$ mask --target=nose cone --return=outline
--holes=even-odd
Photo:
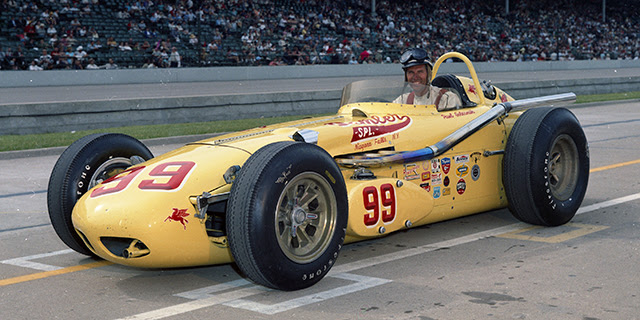
[[[243,163],[247,156],[244,152],[226,148],[222,154],[220,149],[212,146],[188,146],[186,150],[153,159],[138,166],[131,168],[88,191],[75,205],[72,215],[73,225],[89,248],[100,257],[116,263],[139,267],[180,267],[224,263],[232,261],[230,252],[225,241],[207,235],[206,219],[194,217],[197,213],[191,200],[205,191],[227,191],[231,187],[223,180],[223,174],[232,164]]]
[[[97,205],[87,197],[81,199],[75,207],[72,216],[74,226],[90,249],[100,257],[116,263],[139,267],[180,267],[213,264],[232,261],[228,248],[217,246],[210,240],[205,227],[205,220],[194,217],[195,209],[185,196],[183,199],[172,199],[172,197],[163,197],[162,202],[158,199],[143,199],[122,195],[113,195],[111,201],[102,201]]]

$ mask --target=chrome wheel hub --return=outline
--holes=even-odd
[[[336,198],[330,185],[325,178],[314,172],[304,172],[294,177],[285,187],[280,196],[276,210],[275,226],[278,243],[284,254],[293,261],[299,263],[306,263],[315,259],[325,251],[330,242],[334,232],[337,214]]]

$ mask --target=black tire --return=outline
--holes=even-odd
[[[231,251],[236,263],[245,275],[255,282],[267,287],[288,291],[306,288],[316,283],[325,276],[335,262],[345,237],[348,211],[346,187],[340,169],[327,152],[316,145],[286,141],[270,144],[258,150],[246,161],[233,184],[228,202],[227,221],[228,238]],[[308,192],[316,197],[305,198]]]
[[[92,256],[94,255],[87,247],[75,230],[72,223],[71,214],[74,206],[81,196],[98,183],[124,170],[133,164],[150,159],[154,156],[143,143],[132,137],[122,134],[103,133],[88,135],[74,142],[64,151],[54,166],[49,181],[47,193],[47,202],[50,219],[53,227],[60,239],[68,246],[79,253]]]
[[[523,113],[516,121],[508,138],[503,161],[503,181],[510,210],[515,217],[521,221],[536,225],[551,226],[561,225],[571,220],[580,206],[586,192],[589,174],[589,154],[587,140],[580,124],[572,112],[564,108],[545,107],[532,109]]]

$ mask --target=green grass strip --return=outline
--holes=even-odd
[[[190,123],[134,126],[65,132],[40,134],[16,135],[0,135],[0,151],[11,151],[33,149],[62,146],[67,146],[76,140],[84,136],[95,133],[121,133],[129,135],[141,140],[153,138],[193,135],[237,131],[311,117],[308,115],[299,115],[297,116],[288,116],[264,118],[252,119],[230,120]],[[314,116],[323,116],[321,115],[311,115]]]
[[[632,92],[616,93],[601,94],[587,95],[583,95],[577,96],[576,103],[586,103],[595,102],[612,101],[623,100],[636,99],[640,99],[640,91],[636,91]]]

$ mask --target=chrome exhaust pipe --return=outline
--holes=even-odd
[[[148,249],[136,249],[132,250],[128,248],[126,249],[124,249],[122,255],[125,259],[135,258],[140,257],[146,255],[150,253],[150,250]]]
[[[133,240],[127,248],[123,250],[122,255],[125,259],[135,258],[140,257],[146,255],[150,253],[150,250],[139,240]]]

